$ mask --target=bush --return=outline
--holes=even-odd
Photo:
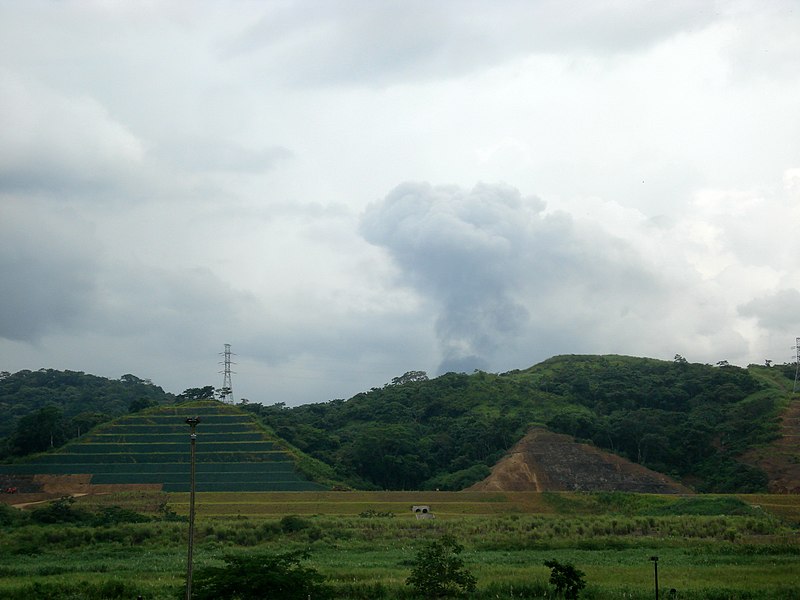
[[[22,515],[19,510],[5,504],[0,504],[0,526],[5,527],[14,525],[21,521]]]
[[[281,530],[285,533],[291,533],[300,531],[308,528],[312,525],[308,520],[296,515],[287,515],[280,520],[280,524]]]
[[[31,520],[37,523],[45,524],[62,523],[76,523],[88,521],[91,517],[89,513],[80,509],[73,509],[72,505],[76,500],[69,496],[62,496],[62,497],[49,503],[43,507],[34,509],[30,514]]]
[[[417,592],[426,598],[437,598],[456,595],[456,596],[475,591],[477,580],[465,567],[460,555],[464,548],[451,535],[444,535],[440,540],[432,541],[419,550],[413,562],[412,573],[406,580],[406,584],[414,587]]]
[[[92,523],[95,526],[111,526],[123,523],[141,523],[150,521],[149,517],[129,509],[124,508],[117,505],[111,505],[113,506],[103,507],[99,512],[94,515]]]
[[[292,600],[309,597],[320,600],[332,597],[325,583],[325,577],[312,568],[300,565],[301,560],[308,558],[308,553],[303,551],[275,555],[269,554],[231,555],[224,558],[226,565],[222,567],[208,567],[197,570],[193,580],[192,593],[195,600],[217,600],[225,598],[241,600],[261,600],[266,597],[272,600]]]
[[[585,573],[577,569],[570,563],[563,564],[554,559],[544,562],[545,566],[551,569],[550,582],[556,589],[556,594],[561,595],[567,599],[576,599],[586,584],[583,578]]]

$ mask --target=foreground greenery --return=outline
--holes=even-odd
[[[800,590],[798,524],[729,496],[680,498],[621,494],[557,494],[537,495],[545,514],[511,512],[517,505],[509,503],[506,514],[442,516],[434,520],[415,520],[409,510],[389,515],[378,502],[375,510],[347,516],[327,514],[329,507],[317,497],[316,514],[256,515],[243,510],[236,516],[207,516],[204,511],[204,494],[199,495],[195,567],[201,575],[227,565],[249,565],[248,557],[292,555],[289,571],[299,566],[325,579],[316,580],[334,599],[411,599],[420,597],[408,583],[422,550],[441,540],[457,540],[462,567],[478,582],[471,598],[544,598],[552,594],[551,571],[545,564],[574,565],[586,582],[580,598],[652,598],[652,556],[658,555],[662,598],[675,588],[680,598],[753,599],[790,599]],[[179,597],[184,582],[187,527],[185,520],[171,509],[178,496],[131,494],[82,498],[74,503],[64,500],[23,513],[0,505],[0,597],[13,600],[119,598],[173,599]],[[370,498],[365,492],[357,500]]]

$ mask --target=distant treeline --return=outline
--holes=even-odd
[[[116,380],[73,371],[60,371],[49,368],[35,371],[25,370],[13,374],[3,371],[0,375],[0,457],[22,456],[60,446],[70,439],[80,436],[98,424],[129,412],[173,401],[175,397],[149,381],[127,373]]]
[[[769,442],[778,435],[778,413],[788,402],[796,365],[734,367],[723,361],[715,365],[690,363],[678,355],[671,361],[619,356],[576,356],[557,356],[530,368],[503,373],[449,373],[431,379],[422,371],[411,371],[383,386],[350,398],[289,408],[281,403],[266,406],[253,402],[238,405],[258,415],[275,433],[305,453],[332,466],[340,479],[362,489],[462,489],[487,476],[491,468],[534,424],[576,437],[678,479],[699,491],[753,492],[766,490],[767,476],[760,470],[736,460],[746,450]],[[148,381],[128,374],[116,381],[79,372],[44,369],[38,371],[0,372],[0,457],[11,458],[54,448],[109,419],[150,406],[214,396],[213,386],[191,388],[176,397]]]
[[[588,441],[648,467],[676,477],[700,491],[764,491],[768,478],[762,471],[734,460],[746,449],[772,440],[778,433],[778,413],[788,400],[784,385],[794,374],[794,365],[742,369],[722,362],[717,365],[693,364],[676,355],[674,362],[619,356],[559,356],[525,370],[494,374],[477,371],[471,374],[449,373],[430,380],[423,372],[413,372],[350,399],[295,407],[246,405],[279,435],[305,452],[333,466],[341,476],[356,486],[377,489],[460,489],[485,477],[494,463],[535,424]]]

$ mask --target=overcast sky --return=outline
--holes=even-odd
[[[558,353],[613,353],[714,363],[790,362],[800,318],[800,1],[404,0],[55,2],[0,0],[0,370],[67,368],[114,378],[129,372],[177,393],[189,387],[220,385],[223,344],[233,345],[235,398],[291,405],[349,397],[411,370],[501,372],[529,366]]]

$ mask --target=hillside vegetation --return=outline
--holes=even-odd
[[[477,371],[471,374],[450,373],[431,379],[421,371],[410,372],[383,386],[349,398],[290,408],[281,403],[269,406],[253,403],[238,406],[259,416],[265,426],[306,454],[333,467],[336,478],[358,488],[397,490],[424,489],[461,490],[489,476],[490,470],[534,425],[565,434],[675,478],[699,492],[766,492],[769,479],[757,460],[739,460],[768,450],[781,433],[780,414],[790,406],[795,365],[735,367],[722,362],[714,366],[690,363],[676,355],[674,362],[622,356],[571,356],[557,356],[527,369],[498,374]],[[54,448],[112,417],[149,406],[175,402],[176,398],[150,382],[128,374],[115,381],[77,372],[45,370],[0,374],[0,435],[5,435],[5,456],[18,456]],[[204,392],[213,393],[211,386],[186,392]]]
[[[116,380],[74,371],[60,371],[52,369],[42,369],[35,371],[25,370],[12,374],[6,371],[0,372],[0,438],[6,438],[0,446],[0,455],[19,456],[60,446],[70,439],[79,436],[98,424],[137,409],[174,401],[174,396],[148,381],[127,373]]]
[[[314,460],[301,455],[258,423],[253,415],[216,400],[208,399],[149,409],[119,418],[97,427],[87,434],[55,451],[29,456],[10,465],[0,465],[0,480],[20,478],[21,489],[26,476],[34,476],[28,491],[35,493],[72,480],[80,486],[68,492],[97,493],[119,488],[155,487],[166,492],[189,491],[189,429],[185,421],[188,416],[197,416],[196,467],[198,491],[303,491],[328,489],[331,485],[313,480],[324,480],[330,469]],[[89,475],[91,485],[75,479],[76,474]]]
[[[543,425],[556,432],[569,434],[679,479],[699,491],[752,492],[767,490],[767,475],[761,470],[735,460],[748,449],[767,443],[778,435],[779,414],[791,398],[784,385],[789,370],[778,366],[741,368],[721,363],[716,366],[689,363],[679,356],[673,361],[617,356],[557,356],[525,370],[496,374],[477,372],[470,375],[449,373],[430,380],[421,372],[408,373],[383,386],[344,400],[295,407],[250,405],[278,434],[302,450],[331,465],[354,485],[376,489],[462,489],[489,475],[491,466],[534,425]]]

